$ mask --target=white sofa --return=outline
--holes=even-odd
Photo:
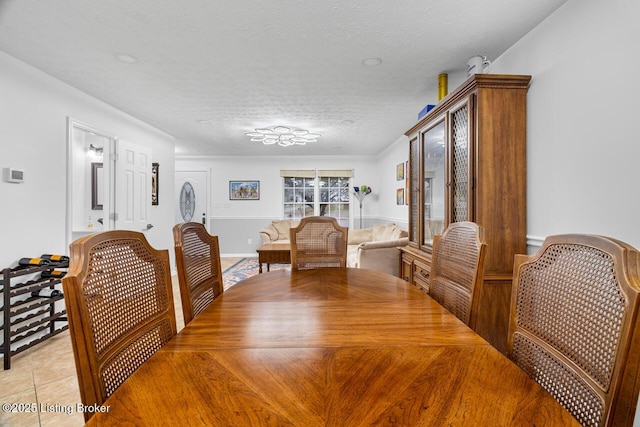
[[[276,220],[261,230],[260,229],[260,234],[263,244],[290,244],[290,236],[289,232],[290,228],[298,226],[299,221],[286,219],[287,220]]]
[[[408,244],[408,233],[393,223],[376,225],[362,229],[349,229],[348,236],[347,267],[370,269],[385,272],[398,277],[399,272],[400,254],[398,248]],[[298,225],[298,220],[277,220],[260,230],[260,234],[263,244],[289,244],[289,229]]]

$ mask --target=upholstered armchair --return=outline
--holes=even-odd
[[[349,230],[347,253],[347,266],[351,267],[368,269],[385,272],[395,276],[399,275],[400,254],[399,247],[408,245],[408,233],[393,223],[382,225],[375,225],[368,228],[353,230]]]

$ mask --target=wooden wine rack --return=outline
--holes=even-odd
[[[20,283],[13,283],[14,279],[55,269],[68,268],[68,263],[51,263],[43,266],[21,266],[3,269],[0,281],[0,291],[3,295],[1,311],[3,318],[3,336],[2,351],[4,362],[4,371],[11,368],[11,357],[36,345],[68,329],[66,312],[64,308],[56,310],[56,302],[64,299],[63,294],[53,297],[46,297],[32,296],[32,292],[38,291],[45,288],[52,288],[62,281],[58,278],[45,278],[39,277]],[[16,298],[27,294],[27,299]]]

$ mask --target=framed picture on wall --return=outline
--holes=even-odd
[[[410,182],[409,175],[409,161],[407,160],[405,164],[405,168],[406,172],[405,177],[405,189],[406,187],[405,196],[405,204],[409,206],[409,197],[410,189],[409,180]]]
[[[260,200],[260,185],[259,181],[229,181],[229,200]]]
[[[404,178],[404,163],[401,163],[396,166],[396,180],[399,181],[403,180]]]
[[[401,189],[397,189],[397,205],[404,205],[404,188],[399,188]]]

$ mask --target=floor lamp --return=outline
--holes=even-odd
[[[363,185],[359,187],[358,186],[354,186],[354,194],[359,201],[360,213],[360,229],[362,229],[362,214],[363,202],[366,196],[371,193],[372,190],[370,186]]]

